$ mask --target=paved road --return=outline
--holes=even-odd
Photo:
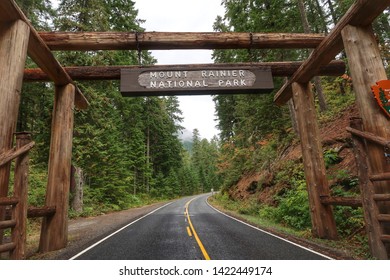
[[[100,259],[107,260],[111,259],[120,260],[152,260],[156,259],[175,260],[211,259],[226,260],[242,259],[240,260],[259,259],[294,260],[325,259],[325,257],[258,230],[228,217],[210,207],[207,203],[207,194],[194,197],[184,198],[173,202],[162,207],[126,227],[87,250],[82,252],[73,258],[78,259],[86,259],[91,260]]]

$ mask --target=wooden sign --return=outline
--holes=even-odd
[[[249,67],[239,68],[215,68],[213,67],[205,69],[176,67],[165,69],[161,67],[147,67],[133,70],[127,69],[121,69],[121,76],[120,89],[123,96],[136,96],[179,95],[195,95],[226,94],[255,93],[264,93],[271,92],[274,88],[272,76],[270,68]]]
[[[380,107],[387,116],[390,117],[390,80],[382,80],[375,83],[377,84],[371,87],[371,88],[375,98]]]

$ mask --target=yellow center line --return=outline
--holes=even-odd
[[[192,233],[190,227],[185,228],[187,229],[187,234],[188,232],[189,237],[192,237]]]
[[[189,208],[190,203],[195,199],[198,197],[195,197],[186,203],[185,208],[185,214],[188,220],[189,225],[195,239],[205,259],[206,260],[210,260],[210,258],[205,248],[196,232],[194,227],[191,221],[188,208]]]

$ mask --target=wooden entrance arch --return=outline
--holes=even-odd
[[[36,215],[44,216],[40,246],[40,251],[51,251],[67,246],[67,213],[70,179],[73,121],[73,105],[86,110],[88,103],[73,80],[91,80],[118,79],[121,67],[112,66],[96,67],[77,67],[63,68],[50,51],[57,50],[112,50],[135,49],[146,50],[159,49],[294,48],[315,48],[308,59],[302,63],[292,62],[275,62],[267,64],[272,70],[274,76],[290,76],[289,80],[275,96],[276,104],[283,105],[292,97],[297,115],[304,161],[314,235],[318,237],[332,239],[338,238],[331,205],[347,202],[331,197],[325,171],[314,104],[309,82],[316,75],[341,75],[344,71],[344,63],[332,60],[344,48],[348,56],[364,130],[383,138],[390,138],[389,123],[367,96],[371,86],[380,80],[387,79],[374,36],[370,27],[372,21],[390,5],[390,0],[357,0],[334,28],[329,35],[303,34],[223,33],[163,33],[159,32],[129,33],[104,32],[96,33],[80,33],[36,32],[13,0],[2,0],[0,4],[0,58],[3,62],[0,68],[0,242],[2,238],[1,230],[8,227],[15,228],[16,220],[5,221],[4,205],[26,204],[17,192],[14,197],[7,198],[11,159],[26,153],[28,143],[12,149],[20,99],[20,91],[23,80],[30,82],[51,80],[55,85],[55,105],[53,111],[52,132],[46,200],[46,207],[35,210]],[[375,194],[385,194],[377,204],[372,195],[368,199],[362,191],[362,201],[373,257],[387,260],[390,249],[387,243],[390,239],[390,206],[389,189],[386,185],[370,178]],[[384,159],[381,149],[367,141],[368,157],[367,163],[371,174],[385,178],[390,170]],[[9,244],[0,244],[0,252],[9,251],[14,259],[23,258],[24,253],[16,239]],[[41,69],[23,69],[27,55],[33,59]],[[20,216],[32,215],[33,211],[23,207]],[[252,66],[265,67],[260,63],[251,63]]]

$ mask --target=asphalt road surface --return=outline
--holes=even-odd
[[[315,260],[328,259],[325,256],[269,234],[231,218],[213,209],[207,202],[208,194],[184,198],[165,205],[128,225],[76,255],[71,259],[102,260],[185,260],[204,259],[227,260]]]

